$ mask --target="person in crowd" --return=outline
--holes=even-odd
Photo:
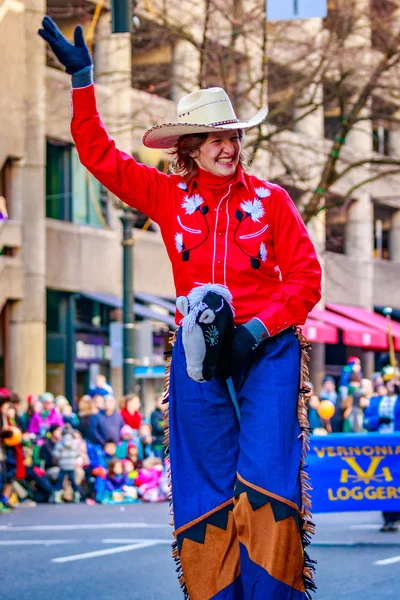
[[[127,445],[133,441],[137,440],[137,434],[129,425],[125,424],[121,429],[120,436],[120,440],[117,446],[116,457],[122,459],[127,457]]]
[[[347,360],[346,365],[342,369],[342,370],[339,382],[339,387],[345,386],[346,388],[349,384],[350,376],[353,373],[361,374],[361,362],[358,356],[350,356]]]
[[[127,449],[127,458],[133,463],[134,467],[137,471],[141,469],[143,465],[143,461],[139,457],[139,453],[138,446],[134,443],[132,442],[128,444]]]
[[[79,424],[79,419],[78,415],[74,412],[73,411],[72,407],[68,402],[63,408],[61,412],[64,424],[69,424],[74,429],[78,428]]]
[[[362,396],[362,392],[354,392],[353,395],[348,395],[346,399],[342,402],[343,416],[343,433],[359,433],[363,431],[363,424],[364,414],[360,404]]]
[[[117,502],[137,500],[138,493],[133,481],[125,472],[122,462],[118,458],[114,458],[108,463],[107,475],[105,483],[105,496],[102,501],[109,500]]]
[[[22,404],[20,396],[14,392],[10,392],[10,401],[15,410],[14,420],[15,420],[16,425],[21,431],[25,431],[23,425],[23,420],[21,419],[22,407],[21,409]]]
[[[377,387],[381,386],[379,385],[384,385],[385,382],[381,373],[375,373],[372,378],[372,381],[374,392],[376,392]]]
[[[25,478],[26,488],[28,493],[28,497],[32,498],[36,502],[52,502],[54,499],[54,489],[52,483],[46,473],[45,470],[35,463],[35,451],[36,447],[33,442],[31,434],[25,432],[22,437],[23,450],[24,454],[24,460],[26,473]]]
[[[364,426],[369,431],[377,431],[380,433],[392,433],[400,430],[400,380],[395,373],[391,379],[386,381],[386,388],[383,384],[378,386],[377,391],[381,388],[385,389],[386,393],[382,395],[373,396],[370,400],[369,406],[365,409],[364,418]],[[382,532],[395,532],[399,530],[400,515],[400,511],[396,512],[392,511],[384,511],[382,514],[384,523],[381,529]]]
[[[361,390],[363,397],[368,398],[372,396],[374,392],[373,387],[373,383],[370,379],[364,378],[361,381]]]
[[[140,470],[136,479],[135,480],[135,484],[138,488],[140,498],[146,502],[156,502],[165,500],[167,498],[161,493],[160,486],[161,478],[164,470],[160,460],[155,457],[150,457],[144,460],[143,466]]]
[[[135,468],[135,464],[133,463],[131,459],[127,458],[121,460],[124,470],[124,472],[127,476],[131,483],[131,485],[135,485],[135,480],[138,476],[139,472],[139,469]]]
[[[322,389],[320,393],[320,400],[328,400],[336,406],[337,400],[337,396],[335,379],[330,376],[326,376],[323,381]]]
[[[13,505],[10,505],[9,500],[12,490],[13,476],[8,467],[8,448],[6,445],[6,440],[12,436],[12,432],[9,427],[8,420],[8,413],[10,405],[10,392],[5,388],[1,388],[0,391],[0,513],[9,513]]]
[[[133,394],[127,394],[123,399],[123,407],[121,411],[121,416],[126,424],[130,426],[134,430],[139,430],[142,420],[142,416],[140,412],[140,399],[137,395]]]
[[[55,486],[54,503],[62,503],[62,489],[65,477],[68,478],[74,492],[74,502],[78,504],[81,500],[80,489],[75,480],[75,471],[78,466],[79,468],[80,450],[78,442],[74,435],[73,429],[70,425],[66,425],[63,430],[62,434],[62,438],[55,446],[53,454],[58,463],[60,471]]]
[[[63,428],[64,424],[63,419],[58,409],[55,407],[53,394],[46,392],[39,397],[42,404],[42,410],[36,408],[28,427],[29,433],[42,436],[48,431],[51,425],[58,425]]]
[[[120,431],[124,424],[124,422],[121,416],[116,410],[116,404],[113,396],[108,395],[104,397],[105,406],[104,411],[100,411],[96,414],[92,416],[90,424],[90,441],[103,447],[107,440],[112,440],[116,445],[120,438]]]
[[[166,404],[163,403],[163,395],[159,395],[156,399],[155,404],[155,408],[150,417],[152,432],[154,438],[152,446],[153,451],[155,456],[164,460],[164,445],[165,423],[165,418]]]
[[[322,426],[320,418],[318,414],[318,409],[320,402],[319,397],[314,393],[308,400],[308,406],[307,410],[310,429],[314,430]]]
[[[378,384],[375,388],[374,395],[376,397],[383,397],[387,395],[388,391],[386,386],[384,383],[380,383],[382,384]]]
[[[142,461],[143,460],[150,457],[154,457],[153,447],[154,437],[152,433],[152,428],[149,422],[142,422],[139,431],[138,445],[139,457]]]
[[[91,475],[95,478],[94,483],[94,493],[96,502],[101,502],[104,496],[105,488],[105,483],[107,472],[109,462],[115,457],[117,446],[113,440],[107,440],[102,448],[96,444],[92,444],[88,446],[88,451],[90,463]]]
[[[95,405],[94,399],[93,399],[88,395],[83,395],[79,402],[78,409],[79,423],[76,428],[80,431],[82,435],[85,440],[90,440],[90,422],[93,415],[97,414],[98,410]],[[99,397],[103,400],[103,396]]]
[[[5,473],[4,475],[6,484],[11,484],[15,481],[20,481],[25,480],[26,472],[23,447],[22,442],[22,431],[18,425],[19,421],[17,417],[15,406],[11,401],[13,394],[7,390],[4,390],[4,397],[5,401],[2,405],[2,425],[6,432],[11,430],[12,438],[18,437],[19,441],[8,444],[8,439],[11,443],[11,437],[7,437],[7,433],[4,439],[5,459]],[[10,500],[11,490],[7,485],[7,492],[4,492],[0,500],[7,509],[11,506]]]
[[[99,395],[104,397],[107,396],[115,396],[112,388],[107,382],[106,377],[102,374],[98,374],[95,379],[95,385],[91,386],[89,390],[88,395],[92,397]]]
[[[21,423],[23,432],[28,431],[29,424],[31,419],[34,412],[34,408],[36,404],[39,400],[39,396],[36,394],[28,394],[26,398],[27,409],[21,416]],[[41,403],[40,404],[42,407]]]
[[[348,395],[352,395],[355,393],[360,391],[361,387],[361,382],[362,378],[360,374],[358,373],[352,373],[350,376],[349,380],[348,391]]]
[[[62,427],[58,425],[51,425],[44,442],[40,447],[39,454],[39,463],[51,480],[56,480],[58,476],[59,472],[58,464],[54,454],[55,445],[60,442],[62,438]]]
[[[104,411],[105,407],[105,397],[101,395],[97,394],[92,397],[96,412]]]

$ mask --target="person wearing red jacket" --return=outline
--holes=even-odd
[[[129,394],[124,397],[123,402],[123,407],[121,411],[121,416],[125,424],[129,425],[133,430],[139,430],[142,420],[142,416],[139,410],[140,408],[140,401],[139,397],[133,394]]]
[[[169,440],[175,544],[173,552],[184,596],[193,600],[262,600],[269,598],[304,600],[314,588],[313,566],[304,549],[314,528],[310,516],[309,483],[303,469],[308,430],[305,407],[302,401],[301,346],[306,345],[297,328],[320,299],[321,270],[312,242],[297,210],[285,189],[247,173],[241,151],[244,131],[261,123],[266,117],[266,108],[244,122],[237,118],[227,94],[220,87],[196,91],[179,100],[176,122],[158,125],[145,132],[143,143],[150,148],[173,149],[173,174],[165,174],[141,164],[117,148],[101,120],[97,107],[92,76],[92,61],[79,26],[75,29],[74,44],[67,41],[50,18],[45,17],[40,33],[72,76],[72,134],[82,164],[111,192],[158,223],[172,265],[177,297],[188,296],[196,289],[229,291],[235,314],[235,327],[232,345],[233,381],[241,414],[240,423],[225,382],[220,376],[202,383],[189,379],[180,329],[173,350],[169,387]],[[184,315],[177,313],[178,325]]]

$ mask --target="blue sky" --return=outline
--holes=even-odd
[[[273,20],[281,20],[301,18],[323,17],[326,16],[327,4],[327,0],[267,0],[267,11],[268,19]]]

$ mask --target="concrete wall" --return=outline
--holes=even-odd
[[[118,234],[114,231],[74,224],[47,218],[46,225],[47,254],[46,259],[46,285],[50,288],[68,291],[79,291],[110,294],[122,297],[122,251]],[[142,232],[136,229],[135,234],[137,238],[134,249],[134,286],[136,291],[148,292],[157,295],[174,297],[175,293],[169,259],[163,245],[160,234],[153,232]]]

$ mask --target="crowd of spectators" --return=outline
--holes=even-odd
[[[27,397],[27,410],[23,412],[21,398],[5,389],[0,389],[0,512],[7,512],[19,504],[43,502],[60,503],[67,501],[104,504],[165,501],[168,497],[168,463],[163,447],[165,407],[162,396],[157,397],[155,407],[148,421],[142,417],[139,397],[132,394],[125,396],[118,405],[112,390],[103,375],[99,375],[93,387],[79,400],[76,413],[67,398],[46,392],[39,396],[31,395]],[[308,383],[309,392],[307,396],[309,424],[314,434],[344,433],[372,431],[391,432],[400,429],[400,416],[394,406],[400,390],[400,379],[396,371],[389,367],[369,379],[363,376],[359,357],[350,357],[337,381],[331,376],[325,377],[319,396],[314,391],[312,383]]]
[[[371,431],[390,432],[397,430],[397,424],[394,412],[395,401],[400,392],[400,379],[396,368],[387,367],[381,372],[375,373],[371,379],[365,378],[362,372],[360,359],[354,356],[349,358],[347,364],[343,367],[341,375],[337,382],[332,376],[325,377],[319,395],[315,393],[312,383],[308,382],[309,392],[307,396],[309,424],[314,434],[324,435],[330,433],[358,433]]]
[[[21,411],[21,399],[15,394],[4,388],[0,390],[0,512],[7,512],[21,504],[76,502],[115,504],[145,501],[152,502],[165,501],[168,496],[168,461],[164,454],[163,440],[165,407],[162,396],[157,397],[155,407],[149,420],[143,419],[139,397],[132,394],[125,396],[118,405],[104,376],[99,375],[94,386],[80,399],[76,413],[65,396],[55,397],[47,391],[39,396],[31,395],[27,398],[27,411]]]

